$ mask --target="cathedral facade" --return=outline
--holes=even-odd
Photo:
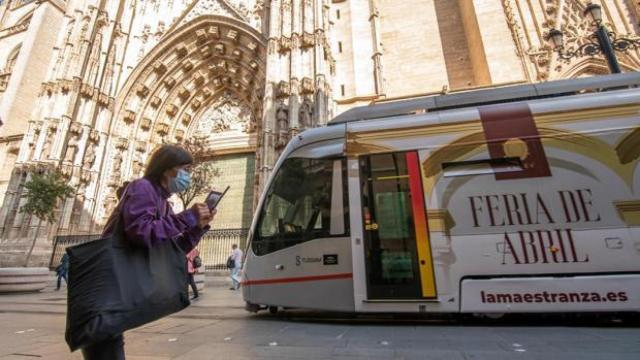
[[[567,48],[587,42],[593,30],[583,16],[586,0],[117,0],[0,0],[0,117],[3,122],[0,133],[0,263],[9,264],[27,249],[36,231],[42,236],[33,254],[46,263],[54,235],[98,234],[116,203],[115,190],[125,181],[140,177],[149,154],[161,143],[179,143],[196,138],[204,142],[208,157],[219,173],[212,187],[232,186],[226,211],[220,211],[215,226],[220,229],[246,229],[250,224],[254,203],[281,150],[290,138],[307,128],[325,125],[332,117],[354,106],[456,91],[602,74],[609,72],[605,60],[597,55],[563,60],[550,47],[545,37],[551,28],[563,29]],[[38,221],[21,214],[23,186],[33,171],[58,168],[76,191],[58,210],[58,222],[38,231]],[[602,6],[606,26],[618,35],[635,38],[640,34],[640,0],[593,0]],[[623,71],[640,70],[640,51],[633,50],[618,54]]]

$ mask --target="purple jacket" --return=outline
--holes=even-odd
[[[196,246],[209,227],[202,228],[198,226],[196,214],[190,209],[184,211],[176,215],[167,200],[171,194],[159,185],[146,178],[142,178],[132,182],[128,185],[118,206],[111,215],[103,232],[103,236],[107,236],[114,231],[115,221],[118,215],[122,214],[122,226],[127,240],[139,246],[150,247],[163,241],[175,238],[179,246],[187,253]]]

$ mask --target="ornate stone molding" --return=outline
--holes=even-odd
[[[120,138],[116,140],[115,144],[115,148],[119,150],[126,150],[128,146],[128,139],[124,138]]]
[[[293,47],[292,40],[290,37],[286,37],[284,36],[278,39],[278,51],[281,52],[286,52],[290,51]]]
[[[169,133],[170,125],[166,123],[162,122],[160,122],[156,124],[156,132],[161,136],[165,136]]]
[[[125,110],[124,114],[123,119],[125,123],[130,124],[134,122],[136,117],[136,113],[134,111],[130,110]]]
[[[291,84],[288,82],[284,81],[280,81],[277,86],[277,95],[276,93],[277,98],[288,98],[291,94]]]
[[[71,134],[78,135],[82,132],[82,126],[80,123],[74,122],[70,125],[69,131]]]
[[[178,112],[179,110],[178,106],[177,106],[173,104],[168,104],[166,107],[165,111],[167,115],[168,115],[171,117],[175,116]]]
[[[41,86],[40,95],[44,95],[51,96],[56,93],[67,94],[71,91],[77,92],[81,96],[85,98],[91,99],[96,102],[99,106],[111,108],[113,107],[115,99],[109,95],[103,92],[98,88],[90,84],[82,82],[80,78],[74,78],[73,80],[65,79],[60,79],[55,81],[43,83]]]
[[[303,94],[313,94],[315,90],[314,85],[314,80],[310,78],[306,77],[302,79],[302,80],[300,88],[300,93]]]
[[[146,85],[142,84],[139,84],[136,88],[136,94],[142,98],[146,98],[149,93],[149,89]]]
[[[11,36],[24,31],[28,30],[31,20],[31,16],[30,16],[23,21],[22,22],[10,27],[4,29],[4,30],[0,31],[0,39],[6,37]]]
[[[152,120],[146,117],[142,119],[140,123],[140,127],[143,131],[147,131],[150,129],[152,122]]]

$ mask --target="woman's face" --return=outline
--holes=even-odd
[[[168,180],[177,176],[179,170],[184,170],[190,173],[191,173],[192,169],[192,164],[187,164],[189,165],[180,165],[172,168],[164,172],[163,176],[164,176],[165,180]]]

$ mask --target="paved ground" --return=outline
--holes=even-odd
[[[494,360],[505,359],[582,359],[640,359],[640,327],[637,322],[614,318],[594,319],[522,317],[497,321],[461,319],[438,320],[383,317],[348,316],[290,311],[276,317],[266,313],[252,315],[245,312],[239,293],[228,290],[224,281],[209,282],[203,298],[181,313],[126,333],[125,338],[127,359],[150,359],[342,359],[346,360],[373,359],[490,359]],[[69,353],[63,338],[65,319],[65,294],[49,288],[42,293],[6,296],[0,296],[0,359],[82,359],[79,353]]]

